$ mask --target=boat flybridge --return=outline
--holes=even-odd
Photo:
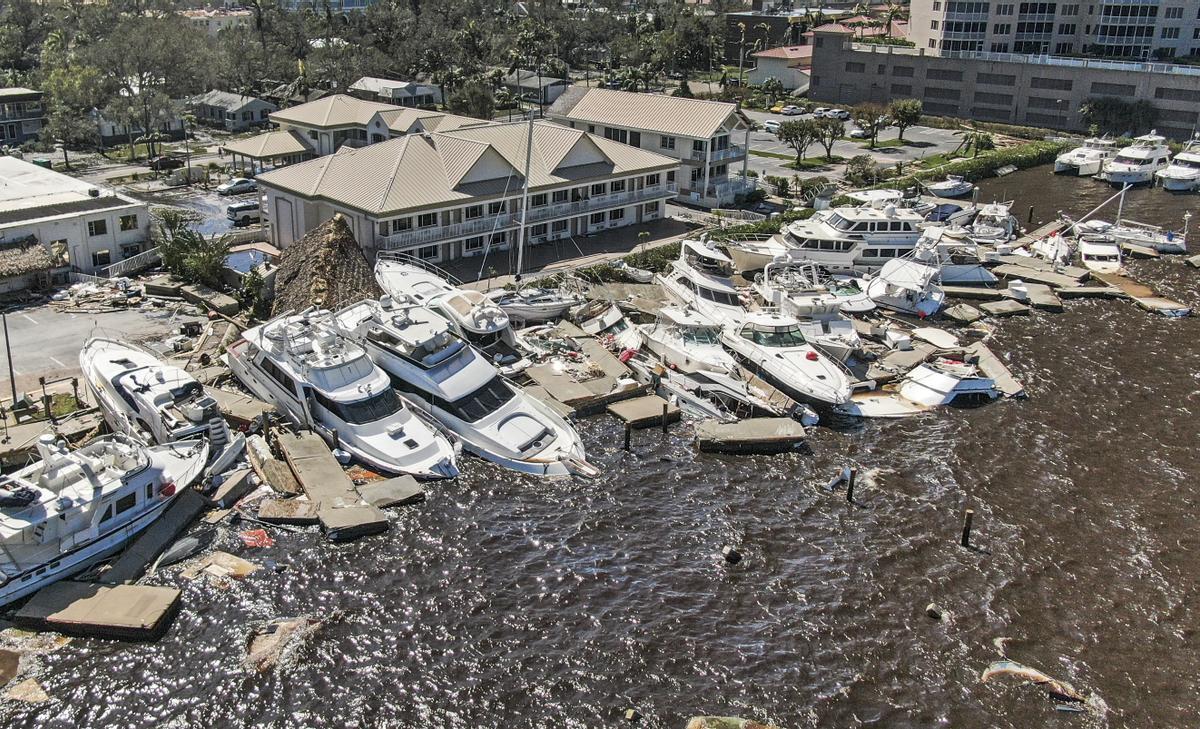
[[[460,282],[448,273],[410,256],[399,254],[380,253],[374,271],[376,280],[384,292],[395,300],[409,300],[427,307],[450,322],[455,333],[465,339],[494,363],[503,375],[512,375],[524,371],[531,363],[514,331],[507,313],[494,301],[479,291],[460,287]]]
[[[207,439],[196,439],[148,447],[123,434],[100,437],[70,452],[65,443],[48,434],[37,440],[37,460],[12,474],[0,475],[0,606],[22,598],[51,583],[77,573],[118,551],[161,516],[182,490],[189,487],[202,473],[210,451]]]
[[[1175,192],[1188,192],[1197,190],[1200,186],[1200,139],[1193,139],[1188,142],[1182,151],[1176,155],[1169,165],[1155,174],[1164,190]]]
[[[1082,146],[1076,148],[1063,153],[1055,159],[1054,173],[1071,174],[1081,176],[1093,176],[1101,171],[1105,162],[1115,156],[1117,152],[1117,142],[1106,137],[1093,137],[1085,140]]]
[[[1115,274],[1120,272],[1122,267],[1122,251],[1119,243],[1109,236],[1089,234],[1083,234],[1078,237],[1078,248],[1082,265],[1089,270],[1099,273]]]
[[[163,363],[155,353],[136,345],[102,337],[93,337],[86,342],[80,353],[80,366],[89,388],[102,406],[105,419],[113,432],[126,434],[149,444],[164,444],[188,439],[207,438],[209,442],[209,455],[215,462],[231,458],[245,446],[245,435],[232,434],[215,401],[192,375],[179,367]]]
[[[651,324],[638,325],[641,342],[650,353],[672,369],[686,373],[702,371],[725,373],[732,372],[736,366],[734,359],[722,346],[720,340],[720,323],[690,308],[667,306],[660,309],[657,320]]]
[[[456,477],[455,450],[449,441],[406,407],[395,391],[387,374],[373,363],[363,348],[342,336],[336,329],[329,311],[311,309],[298,314],[284,314],[264,324],[244,331],[241,338],[228,348],[225,359],[238,380],[257,397],[273,405],[298,426],[312,428],[334,446],[345,450],[371,468],[428,479]]]
[[[746,368],[796,401],[821,405],[839,405],[850,401],[852,387],[847,371],[838,363],[822,354],[805,338],[799,322],[793,317],[779,313],[751,312],[746,314],[742,322],[725,327],[722,333],[722,342]]]
[[[761,270],[779,256],[786,255],[793,259],[814,263],[833,273],[863,273],[879,268],[888,260],[906,255],[912,248],[920,236],[925,217],[917,211],[888,204],[879,206],[841,207],[819,212],[809,219],[790,223],[778,234],[767,237],[750,237],[725,241],[724,245],[739,272]]]
[[[1104,163],[1100,174],[1101,178],[1115,185],[1152,183],[1158,171],[1166,168],[1170,161],[1171,154],[1165,138],[1152,130],[1149,134],[1135,138],[1131,145],[1122,149],[1113,157]]]
[[[681,244],[680,257],[672,263],[665,273],[657,275],[655,279],[663,288],[668,298],[683,308],[691,308],[720,324],[740,320],[744,313],[744,302],[731,280],[733,260],[703,240],[685,239]]]
[[[951,285],[992,285],[998,281],[997,277],[982,265],[983,260],[978,245],[970,240],[965,240],[956,235],[956,228],[935,227],[926,229],[910,256],[912,260],[938,269],[941,283]]]
[[[551,476],[576,475],[593,477],[599,472],[586,462],[583,444],[577,432],[562,417],[512,383],[508,382],[484,356],[451,331],[448,321],[414,302],[385,296],[378,301],[365,300],[334,313],[333,323],[341,334],[366,351],[370,357],[391,379],[391,384],[412,407],[428,414],[463,445],[464,450],[504,467],[521,472]]]
[[[812,264],[798,263],[785,256],[767,265],[763,272],[756,275],[752,288],[765,307],[778,309],[783,313],[796,317],[805,337],[824,353],[840,362],[845,361],[862,348],[862,342],[851,320],[844,315],[845,296],[839,296],[820,284],[816,267]],[[874,308],[874,303],[867,299],[870,304],[868,310]]]

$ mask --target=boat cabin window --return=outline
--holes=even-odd
[[[388,388],[373,396],[362,400],[344,403],[334,401],[319,393],[314,393],[317,401],[325,410],[347,423],[354,424],[364,424],[378,421],[391,416],[402,409],[402,403],[394,390]]]
[[[843,231],[851,230],[853,223],[849,220],[836,213],[835,213],[829,217],[828,224],[838,230]]]
[[[468,422],[477,422],[489,414],[494,412],[515,397],[515,391],[500,376],[496,376],[483,386],[466,396],[452,402],[442,404],[445,409],[459,418]]]
[[[741,332],[742,337],[760,346],[769,347],[796,347],[804,345],[806,341],[798,326],[785,326],[777,327],[766,325],[756,325],[752,324],[744,327]]]
[[[271,378],[275,380],[286,390],[293,394],[298,392],[294,382],[290,376],[272,360],[268,357],[264,357],[261,361],[262,368]]]
[[[864,232],[869,230],[873,228],[873,224],[865,222],[860,222],[855,224],[851,230],[858,232]]]
[[[1190,169],[1200,169],[1200,161],[1195,161],[1177,158],[1174,163],[1175,166]]]
[[[107,505],[103,515],[100,520],[100,524],[106,522],[113,518],[113,506],[111,502],[107,504]]]
[[[717,330],[712,328],[692,328],[690,327],[681,329],[681,338],[686,343],[710,345],[715,345],[719,343],[719,336]]]
[[[696,284],[695,291],[700,297],[724,306],[742,306],[736,295],[731,293],[713,290]]]
[[[153,496],[153,484],[147,483],[145,490],[145,500],[150,501]]]
[[[122,497],[116,502],[116,510],[119,515],[135,507],[136,505],[136,493],[130,493]]]
[[[1113,161],[1117,163],[1135,166],[1143,166],[1151,163],[1151,159],[1140,159],[1118,154]]]

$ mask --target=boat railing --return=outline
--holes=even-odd
[[[463,282],[448,271],[434,264],[424,260],[410,253],[398,251],[378,251],[377,256],[377,261],[392,261],[414,266],[441,277],[451,284],[459,287],[463,286]]]

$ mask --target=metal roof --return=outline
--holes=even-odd
[[[710,138],[733,118],[733,126],[742,123],[735,104],[654,94],[619,91],[599,88],[571,87],[547,110],[547,115],[577,121],[651,131],[656,133],[698,138]]]
[[[191,98],[191,103],[223,108],[229,111],[236,111],[256,101],[261,101],[256,97],[240,95],[218,90],[212,90],[204,94]]]
[[[377,112],[402,108],[382,102],[368,101],[342,94],[335,94],[310,102],[274,112],[270,116],[272,121],[279,123],[290,123],[308,127],[325,128],[334,128],[352,126],[366,126]]]
[[[294,130],[276,130],[263,133],[247,139],[224,145],[226,151],[255,159],[265,159],[294,154],[315,153],[313,148],[301,134]]]

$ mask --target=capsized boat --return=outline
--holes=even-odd
[[[1012,201],[990,203],[980,206],[977,214],[972,222],[966,227],[968,239],[974,244],[994,246],[1011,241],[1016,238],[1020,230],[1018,221],[1011,213]]]
[[[1086,234],[1078,237],[1078,248],[1082,265],[1089,270],[1099,273],[1119,273],[1122,266],[1122,253],[1120,245],[1110,237],[1102,235]]]
[[[960,175],[948,175],[944,180],[925,184],[925,189],[933,196],[951,199],[965,197],[974,192],[976,186]]]
[[[701,371],[732,372],[736,365],[734,359],[721,345],[720,336],[721,324],[694,310],[671,306],[660,308],[658,319],[652,324],[638,325],[642,346],[652,355],[672,369],[687,373]]]
[[[147,447],[126,435],[103,436],[72,452],[48,433],[37,440],[37,461],[9,475],[0,475],[0,605],[11,603],[61,579],[68,577],[115,553],[155,522],[184,489],[190,487],[202,473],[210,451],[205,438]]]
[[[804,336],[799,323],[794,317],[777,313],[751,312],[745,315],[744,321],[726,326],[722,332],[722,342],[746,368],[797,401],[822,405],[833,405],[845,403],[850,400],[851,386],[847,371],[835,361],[819,352]]]
[[[1122,149],[1114,156],[1103,164],[1099,177],[1115,185],[1131,185],[1152,183],[1157,172],[1167,167],[1170,161],[1171,154],[1165,138],[1153,130],[1148,134],[1135,138],[1132,144]]]
[[[955,228],[927,228],[910,256],[912,260],[938,269],[941,283],[949,285],[992,285],[999,279],[983,265],[978,245],[970,240],[964,240],[955,235]]]
[[[1070,174],[1082,176],[1093,176],[1100,172],[1105,162],[1115,156],[1117,152],[1117,142],[1104,137],[1100,138],[1093,137],[1085,140],[1083,145],[1059,155],[1055,161],[1054,172],[1061,174]]]
[[[586,462],[583,444],[577,432],[561,416],[514,384],[504,379],[490,362],[450,330],[448,322],[427,309],[411,302],[398,302],[386,296],[378,301],[366,300],[337,311],[332,320],[340,333],[367,351],[372,361],[388,374],[394,387],[414,408],[431,416],[472,454],[516,471],[547,476],[581,475],[594,477],[599,472]]]
[[[1200,139],[1194,139],[1187,142],[1182,151],[1176,155],[1167,167],[1156,172],[1156,177],[1160,182],[1164,190],[1175,192],[1188,192],[1195,191],[1200,185]]]
[[[617,259],[611,262],[611,267],[620,272],[631,280],[637,283],[648,283],[652,282],[654,276],[654,272],[649,270],[632,266],[622,259]]]
[[[856,393],[850,401],[833,409],[839,414],[868,418],[896,418],[913,416],[941,406],[975,407],[997,399],[1001,395],[993,379],[983,376],[975,365],[948,357],[942,357],[919,365],[905,375],[896,387],[868,393]]]
[[[387,374],[373,363],[365,350],[339,333],[329,311],[312,309],[298,314],[284,314],[257,327],[248,328],[227,350],[225,360],[238,380],[258,398],[275,406],[284,416],[301,427],[311,428],[333,446],[343,449],[373,469],[427,479],[452,478],[458,475],[455,450],[444,436],[411,411],[397,395]]]
[[[941,309],[945,301],[945,294],[939,283],[939,269],[905,257],[891,261],[865,282],[864,289],[877,306],[902,313],[915,315],[922,318],[931,316]]]
[[[501,373],[512,376],[529,367],[528,350],[515,334],[508,315],[497,301],[476,290],[463,288],[453,276],[427,263],[397,254],[379,254],[374,271],[376,279],[382,290],[395,301],[409,300],[427,307],[450,322],[454,331],[491,359]],[[531,288],[525,295],[534,296]]]
[[[93,337],[86,342],[80,353],[80,365],[89,389],[102,407],[105,419],[113,432],[126,434],[149,444],[164,444],[188,439],[205,438],[209,441],[209,457],[215,461],[222,460],[226,450],[240,451],[245,445],[245,435],[232,434],[215,401],[192,375],[179,367],[162,362],[155,353],[137,345],[101,337]]]
[[[818,424],[818,416],[810,407],[795,401],[756,377],[736,367],[730,372],[673,370],[642,357],[633,357],[627,364],[645,381],[654,384],[659,394],[693,416],[728,422],[750,417],[791,417],[809,426]]]

